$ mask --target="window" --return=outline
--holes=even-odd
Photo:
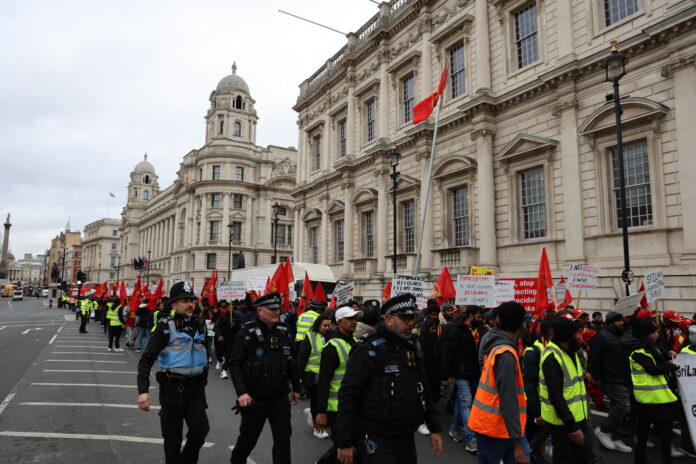
[[[334,223],[335,225],[334,229],[335,231],[335,245],[336,243],[335,252],[335,262],[342,262],[344,259],[344,220],[339,220]]]
[[[234,194],[233,197],[233,208],[237,209],[241,209],[242,208],[243,200],[243,195],[239,194]]]
[[[115,278],[115,274],[114,272],[110,272],[109,274],[110,276],[110,280],[114,280]]]
[[[224,120],[220,119],[219,124],[219,133],[221,136],[224,132]]]
[[[112,256],[110,260],[111,266],[111,267],[115,267],[116,265],[116,257],[114,256]]]
[[[238,95],[234,101],[233,107],[237,109],[243,109],[243,106],[242,97]]]
[[[372,210],[367,212],[363,213],[363,219],[364,235],[363,250],[365,257],[374,257],[374,214]]]
[[[624,167],[626,194],[626,206],[628,227],[644,226],[651,225],[653,221],[647,141],[643,140],[636,143],[624,145]],[[621,212],[620,183],[618,153],[612,149],[612,159],[614,202],[616,209],[617,227],[622,229],[623,225]]]
[[[233,135],[237,137],[241,137],[241,123],[239,122],[235,122],[233,125]]]
[[[149,175],[145,175],[144,178],[144,182],[145,184],[149,184],[150,182],[150,177]]]
[[[240,261],[240,254],[234,253],[232,255],[232,268],[235,269],[239,268],[239,263],[240,265],[239,259]]]
[[[235,180],[238,181],[244,181],[244,168],[242,167],[236,167],[235,176]]]
[[[414,74],[410,74],[402,79],[402,94],[403,116],[403,121],[404,123],[412,121],[413,117],[413,106],[415,98],[414,89]]]
[[[373,141],[375,139],[376,109],[376,101],[373,97],[365,103],[366,137],[367,142]]]
[[[322,136],[318,135],[313,137],[312,154],[312,170],[315,171],[320,169],[321,161],[321,137]]]
[[[117,249],[117,245],[116,243],[112,243],[111,246],[111,250],[115,250]]]
[[[206,256],[206,268],[209,269],[215,269],[216,267],[216,260],[217,256],[216,253],[207,253]]]
[[[214,241],[215,241],[219,240],[220,222],[221,221],[210,221],[209,224],[209,240]]]
[[[450,79],[451,97],[455,98],[465,93],[466,91],[465,71],[464,50],[464,45],[462,41],[449,48],[450,74]]]
[[[237,221],[233,222],[232,223],[232,228],[231,233],[233,243],[234,242],[241,242],[242,240],[242,223]]]
[[[144,191],[143,194],[143,200],[148,200],[149,198],[149,193],[148,191]]]
[[[469,203],[468,188],[467,186],[453,190],[453,220],[454,246],[458,247],[469,246]]]
[[[213,208],[220,208],[221,206],[221,194],[219,193],[214,193],[212,194],[211,195],[211,202],[210,206]]]
[[[279,224],[277,226],[277,242],[273,242],[276,238],[273,225],[271,227],[271,242],[280,245],[289,245],[292,239],[291,235],[292,227],[291,225]]]
[[[220,180],[221,172],[221,166],[219,165],[213,165],[212,168],[212,180]]]
[[[539,167],[520,173],[521,203],[521,209],[524,239],[531,239],[545,237],[546,233],[544,170],[543,167]]]
[[[203,170],[201,167],[199,170],[199,174],[198,178],[200,178],[197,180],[202,181],[203,177]]]
[[[403,249],[405,253],[413,253],[415,250],[415,201],[408,201],[403,203],[404,234],[403,237]]]
[[[118,232],[117,230],[112,230],[112,236],[117,236]]]
[[[605,25],[609,26],[620,21],[625,18],[634,14],[638,11],[638,0],[603,0],[604,6],[604,11]]]
[[[346,119],[342,119],[342,120],[338,122],[337,128],[338,138],[338,152],[340,157],[345,157],[347,153],[347,145],[346,130],[347,124]]]
[[[318,227],[311,227],[309,231],[310,232],[309,236],[310,246],[310,262],[317,264],[318,262]]]
[[[282,206],[277,206],[276,210],[274,211],[277,212],[278,217],[279,216],[285,216],[287,215],[287,211],[286,207]]]
[[[532,3],[514,13],[515,27],[515,38],[517,57],[517,67],[522,68],[538,60],[539,56],[538,43],[537,17],[536,12],[536,3]]]

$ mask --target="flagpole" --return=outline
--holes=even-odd
[[[428,208],[431,187],[432,179],[432,173],[434,162],[435,151],[439,125],[440,111],[443,99],[440,95],[438,102],[436,111],[435,124],[430,157],[425,200],[424,204],[422,205],[423,209],[422,219],[419,237],[419,243],[416,260],[414,275],[418,275],[420,264],[423,241],[424,231]]]
[[[106,218],[110,217],[109,216],[110,202],[110,195],[107,199],[107,211]]]

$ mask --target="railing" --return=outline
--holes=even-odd
[[[405,255],[397,255],[396,260],[396,264],[397,270],[403,270],[407,268],[407,256]]]
[[[361,41],[369,37],[372,32],[377,28],[380,20],[380,16],[379,13],[374,16],[364,25],[357,31],[358,40]]]
[[[391,5],[390,12],[393,14],[395,12],[407,3],[408,3],[409,0],[397,0]]]
[[[366,271],[367,263],[366,261],[363,260],[355,262],[354,267],[354,269],[356,273],[360,272],[364,272]]]
[[[461,255],[460,250],[448,250],[440,252],[440,262],[441,266],[449,266],[447,267],[459,266],[461,259]]]

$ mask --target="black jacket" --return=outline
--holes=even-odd
[[[216,339],[221,336],[224,338],[224,343],[232,344],[236,338],[239,326],[235,317],[228,311],[218,317],[214,327],[215,337]]]
[[[150,311],[144,304],[138,307],[136,313],[137,321],[136,326],[140,328],[147,328],[148,322],[148,318]]]
[[[547,387],[550,403],[554,408],[557,416],[563,422],[565,430],[569,433],[581,428],[582,423],[586,421],[576,422],[563,395],[564,378],[561,366],[554,356],[547,356],[542,365],[542,369]],[[560,349],[565,351],[568,356],[575,362],[578,353],[565,349],[559,345]]]
[[[405,340],[389,331],[380,323],[376,333],[371,335],[353,347],[338,396],[339,410],[337,415],[336,446],[340,448],[350,447],[353,443],[353,438],[357,433],[364,432],[380,435],[398,436],[412,434],[424,421],[431,432],[439,433],[441,428],[438,418],[438,413],[431,398],[420,352],[414,340]]]
[[[478,382],[480,375],[480,370],[477,359],[477,349],[474,337],[469,327],[465,324],[463,318],[454,323],[443,337],[441,345],[442,352],[441,371],[441,378],[444,380],[451,378],[468,380],[474,382]]]
[[[609,384],[631,385],[630,369],[628,360],[628,356],[621,342],[623,334],[618,332],[614,327],[608,327],[596,335],[593,340],[590,352],[589,366],[589,370],[593,378]]]
[[[327,343],[323,349],[321,355],[320,368],[317,392],[317,412],[322,413],[326,412],[329,396],[329,389],[331,380],[335,370],[340,366],[340,359],[337,351],[333,344],[328,343],[329,339],[337,338],[344,339],[352,348],[356,343],[354,337],[350,336],[346,336],[338,330],[331,333],[331,337],[326,340]]]
[[[521,367],[523,372],[524,388],[527,400],[527,412],[529,417],[536,418],[541,416],[541,408],[538,390],[539,384],[539,377],[541,354],[539,347],[532,345],[531,349],[526,349],[521,359]]]

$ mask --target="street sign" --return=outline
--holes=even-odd
[[[625,271],[624,269],[621,276],[623,282],[628,283],[632,283],[634,279],[634,272],[631,270]]]

